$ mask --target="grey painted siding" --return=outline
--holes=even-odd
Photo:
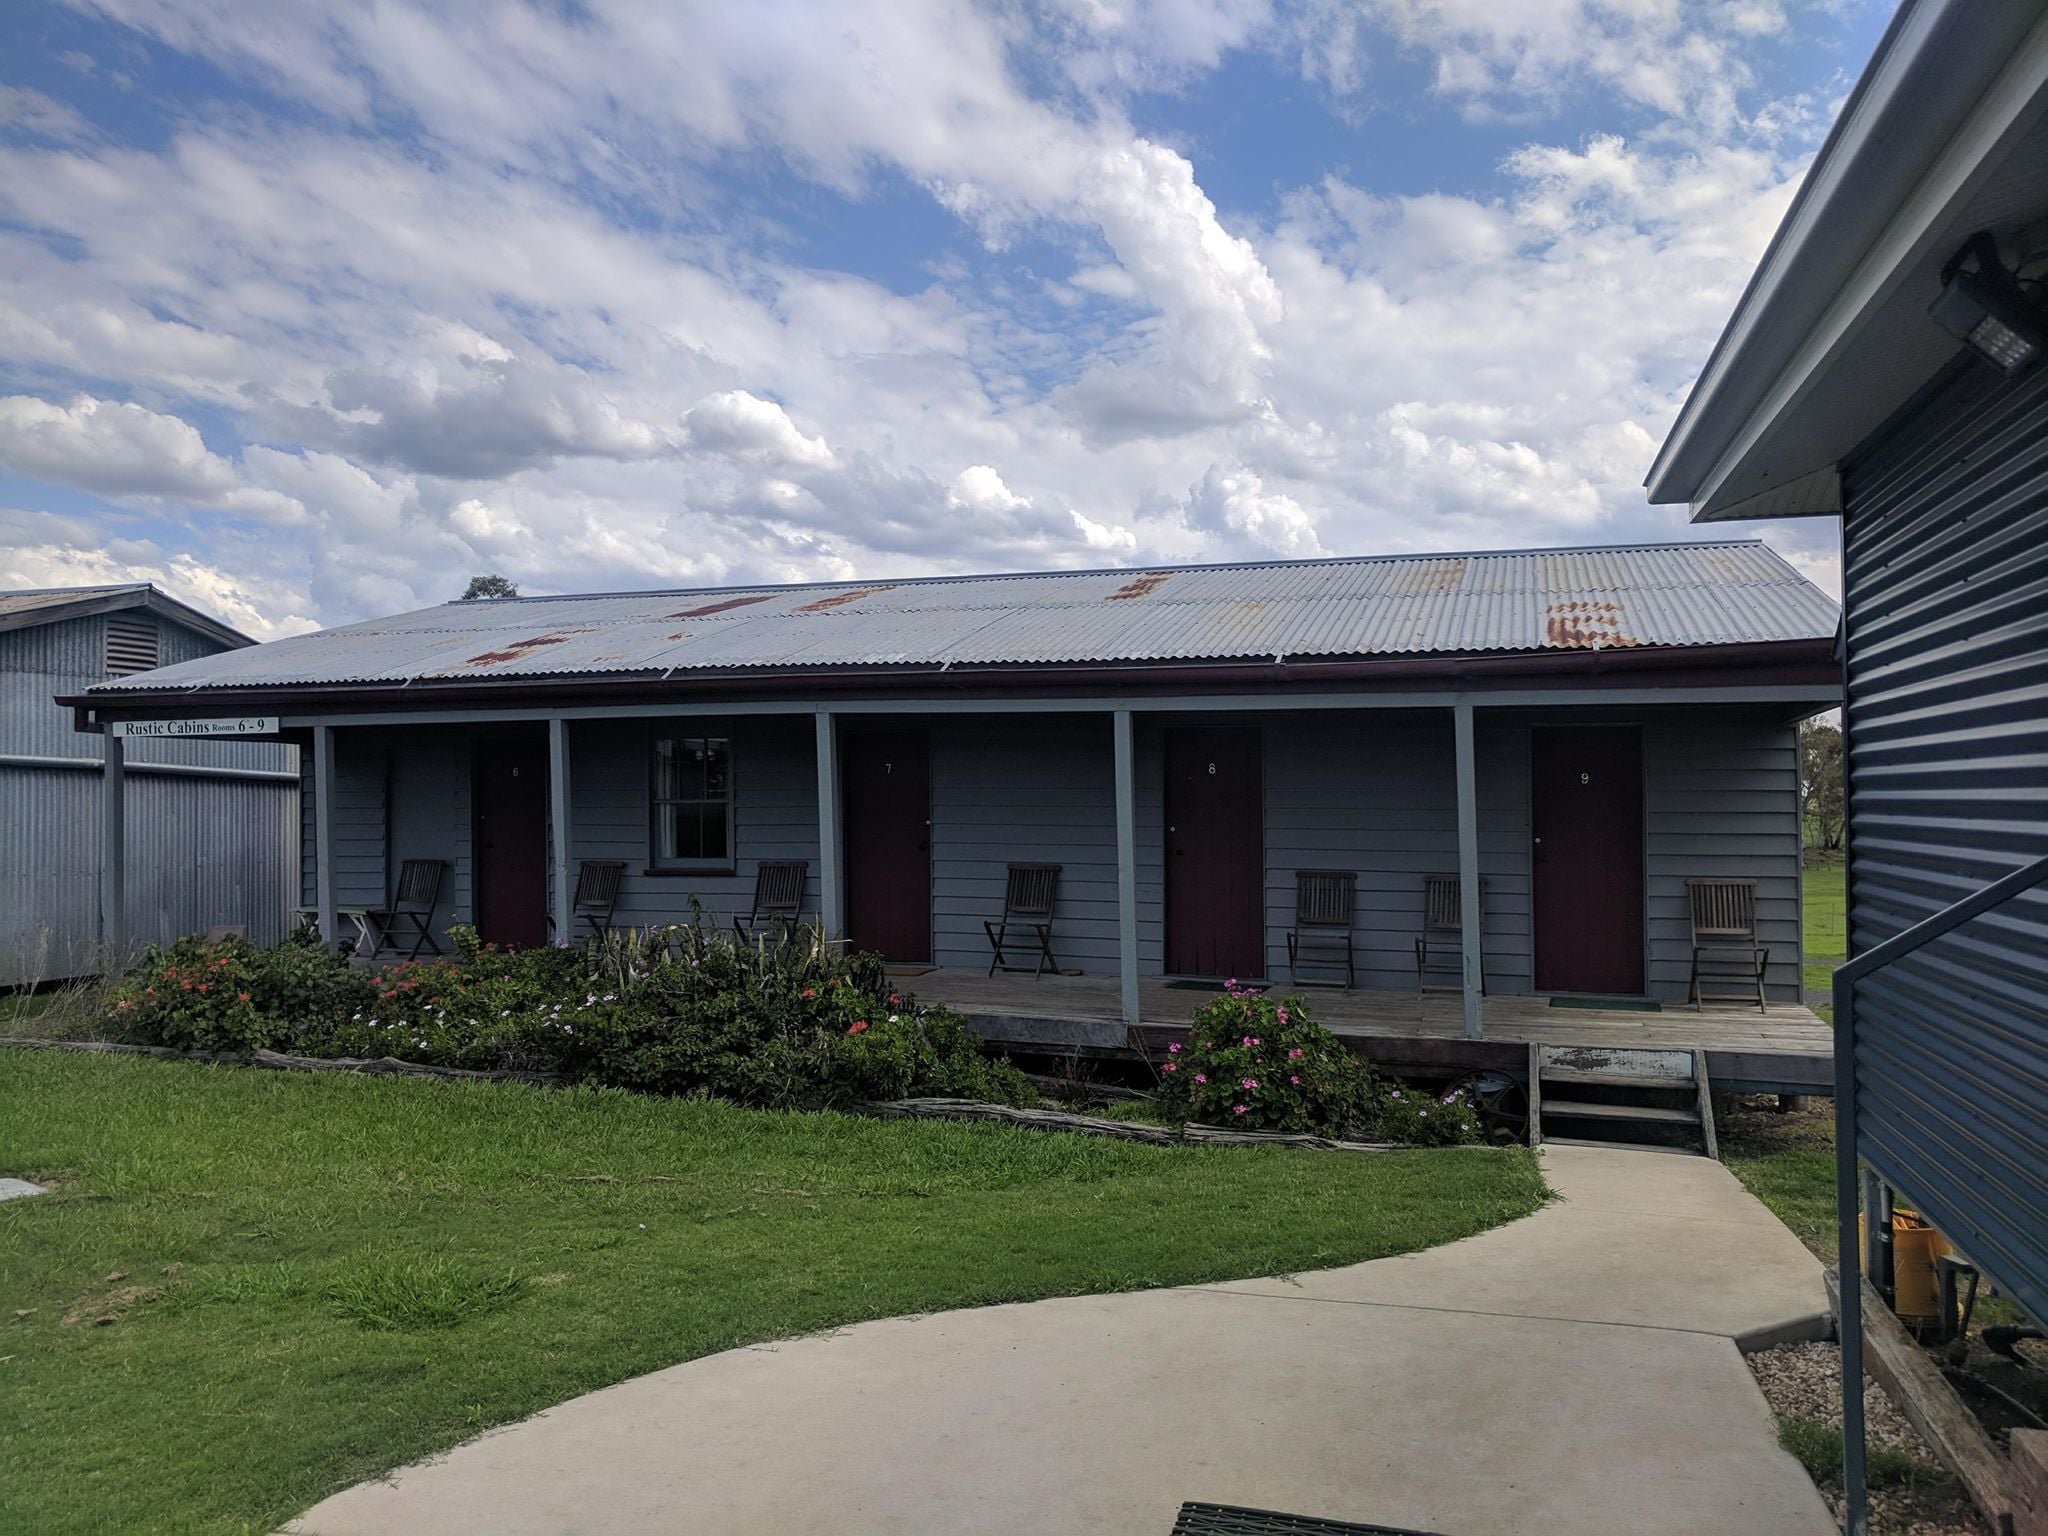
[[[71,712],[54,704],[54,695],[78,692],[103,678],[106,615],[92,615],[0,633],[0,754],[60,759],[74,767],[0,766],[0,986],[87,973],[99,967],[99,883],[102,864],[102,738],[74,731]],[[164,941],[220,923],[246,923],[253,938],[268,943],[284,934],[295,886],[297,786],[290,782],[227,781],[134,772],[127,777],[127,928],[132,942]],[[284,744],[222,741],[130,741],[125,748],[130,765],[178,764],[291,772],[297,754]],[[165,665],[217,651],[214,641],[154,615]]]
[[[1692,877],[1756,878],[1759,934],[1771,950],[1766,975],[1766,994],[1777,1001],[1798,1002],[1802,983],[1799,832],[1797,800],[1797,747],[1794,727],[1737,711],[1712,711],[1654,724],[1644,730],[1647,981],[1651,995],[1673,1001],[1687,996],[1690,967],[1690,921],[1684,881]]]

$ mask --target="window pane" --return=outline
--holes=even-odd
[[[655,743],[654,797],[659,800],[672,799],[686,792],[682,785],[678,754],[679,742],[672,738],[658,738]]]
[[[708,802],[702,807],[700,821],[700,837],[703,850],[699,857],[723,860],[728,857],[728,807],[721,801]]]
[[[701,743],[705,762],[704,794],[707,799],[719,799],[729,794],[729,768],[730,764],[729,743],[723,739],[709,739]]]

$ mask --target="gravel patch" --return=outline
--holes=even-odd
[[[1868,1444],[1901,1452],[1928,1466],[1928,1478],[1908,1486],[1874,1490],[1870,1497],[1871,1536],[1992,1536],[1960,1485],[1942,1468],[1935,1454],[1877,1382],[1866,1379],[1864,1399]],[[1750,1355],[1747,1360],[1772,1410],[1779,1419],[1812,1419],[1840,1428],[1842,1395],[1839,1351],[1831,1342],[1788,1345]],[[1839,1522],[1845,1512],[1840,1492],[1823,1487],[1820,1492]]]

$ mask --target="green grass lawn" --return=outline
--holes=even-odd
[[[1805,966],[1803,985],[1809,990],[1825,990],[1831,986],[1833,970],[1847,957],[1845,868],[1838,856],[1807,863],[1803,879],[1803,947]],[[1832,1023],[1832,1006],[1824,1006],[1817,1009],[1823,1019]]]
[[[1266,1150],[1161,1148],[998,1127],[769,1113],[615,1093],[283,1074],[124,1059],[0,1051],[0,1171],[53,1184],[53,1194],[0,1204],[0,1440],[16,1473],[0,1479],[0,1530],[267,1530],[328,1493],[589,1389],[717,1350],[892,1314],[1302,1270],[1429,1247],[1531,1212],[1547,1197],[1532,1154],[1467,1150],[1357,1156]]]
[[[1835,1202],[1834,1124],[1832,1100],[1814,1098],[1799,1112],[1779,1113],[1772,1099],[1742,1099],[1731,1112],[1717,1113],[1717,1135],[1724,1164],[1816,1254],[1831,1265],[1835,1256]]]

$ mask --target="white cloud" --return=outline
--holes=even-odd
[[[236,475],[227,461],[208,450],[199,432],[179,418],[154,412],[136,404],[105,401],[80,394],[67,405],[58,405],[30,396],[0,396],[0,463],[20,475],[66,484],[109,495],[171,496],[213,501],[235,488]]]
[[[162,591],[259,640],[276,639],[321,627],[313,618],[295,608],[299,597],[287,589],[264,586],[199,561],[188,554],[170,554],[144,547],[125,559],[103,550],[63,544],[12,544],[4,550],[7,586],[53,587],[151,582]]]
[[[699,449],[730,454],[777,466],[823,468],[834,464],[833,452],[821,437],[807,436],[797,428],[781,405],[743,390],[730,390],[711,395],[692,408],[682,420],[688,441]]]
[[[1240,466],[1212,465],[1190,492],[1184,506],[1187,526],[1216,537],[1213,541],[1221,552],[1234,554],[1255,553],[1302,559],[1324,553],[1312,516],[1289,494],[1267,491],[1259,476]]]

